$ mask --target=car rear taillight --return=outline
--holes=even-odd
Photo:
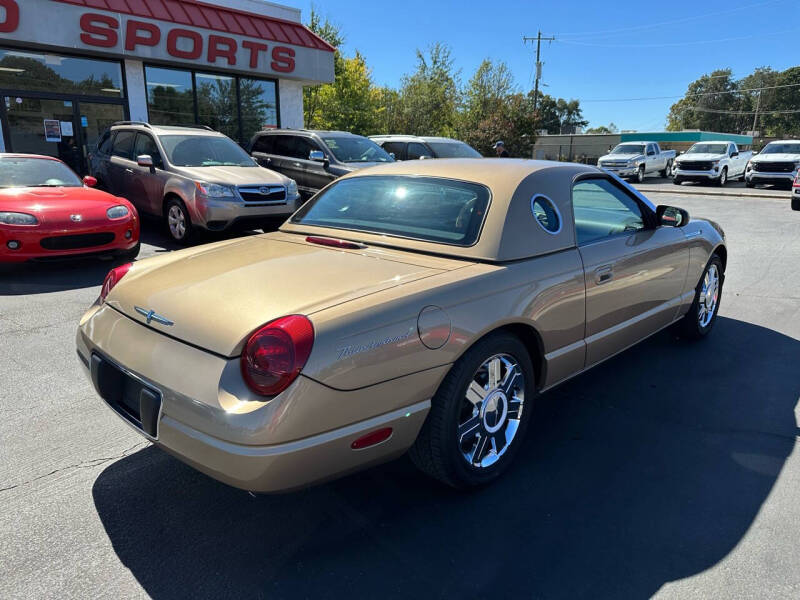
[[[795,177],[795,179],[793,183],[793,187],[796,188],[800,188],[800,173],[799,175]]]
[[[114,287],[127,273],[130,269],[133,263],[128,263],[119,266],[109,271],[109,272],[105,278],[100,292],[99,301],[103,302]]]
[[[301,315],[291,315],[269,322],[253,333],[248,340],[242,353],[240,362],[243,378],[252,391],[262,396],[274,396],[282,392],[296,379],[309,357],[314,342],[314,329],[309,319]]]

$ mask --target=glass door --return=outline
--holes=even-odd
[[[86,166],[85,172],[89,171],[90,155],[95,151],[99,136],[115,122],[125,120],[124,107],[120,104],[89,102],[81,100],[78,104],[78,119],[80,124],[82,157]]]
[[[7,119],[9,136],[5,143],[9,152],[40,154],[59,158],[72,168],[75,172],[80,174],[84,172],[82,156],[77,140],[74,107],[72,101],[35,98],[18,96],[5,96],[3,100]]]

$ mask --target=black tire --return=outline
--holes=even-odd
[[[188,244],[194,234],[194,230],[189,213],[184,203],[179,198],[170,198],[165,205],[164,220],[167,232],[172,240],[180,244]],[[183,234],[180,236],[181,228],[171,226],[170,221],[170,215],[171,211],[180,211],[183,216]]]
[[[673,178],[673,184],[676,185],[680,186],[683,182],[683,179],[680,178],[676,176],[676,177]]]
[[[721,258],[717,254],[713,254],[706,266],[695,289],[695,295],[691,306],[688,312],[678,323],[678,329],[680,336],[689,339],[698,340],[707,336],[712,329],[717,318],[721,301],[724,281],[724,272]],[[700,323],[700,298],[703,287],[704,280],[712,265],[716,267],[719,277],[719,281],[717,299],[710,321],[704,325]]]
[[[123,251],[118,254],[118,257],[127,262],[131,262],[135,260],[138,256],[140,252],[141,246],[141,242],[137,242],[137,244],[132,248],[128,250]]]
[[[745,179],[745,184],[747,188],[753,188],[755,187],[755,183],[752,182]]]
[[[672,162],[668,160],[667,166],[666,164],[665,169],[659,172],[661,177],[664,178],[669,178],[671,174],[672,168]]]
[[[408,453],[412,461],[423,473],[457,489],[468,489],[486,485],[498,477],[509,467],[521,444],[530,421],[533,402],[535,398],[535,376],[529,354],[524,344],[515,336],[505,332],[497,332],[488,336],[474,345],[453,365],[431,401],[431,409],[417,439]],[[516,433],[506,449],[492,465],[480,468],[469,463],[462,454],[457,433],[467,389],[473,377],[484,362],[497,354],[504,354],[513,357],[519,365],[525,380],[524,391],[525,397]]]
[[[635,177],[635,182],[637,183],[641,183],[644,181],[645,177],[645,168],[643,164],[642,166],[640,166]]]
[[[791,202],[791,206],[792,210],[796,211],[800,211],[800,197],[796,196],[793,196]]]
[[[715,185],[719,187],[724,187],[727,183],[727,167],[723,167],[723,168],[720,172],[720,176],[715,180]]]
[[[746,174],[744,170],[741,175],[737,178],[737,181],[742,182],[746,182]]]

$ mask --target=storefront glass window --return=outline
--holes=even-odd
[[[242,136],[245,143],[249,141],[256,132],[263,129],[274,128],[278,127],[277,110],[276,85],[274,81],[269,81],[240,78],[240,89],[242,124]]]
[[[121,65],[117,62],[64,56],[29,51],[0,49],[0,87],[9,90],[27,90],[56,92],[60,93],[102,96],[123,98]]]
[[[194,96],[191,72],[179,70],[153,67],[146,67],[145,72],[150,123],[161,125],[182,125],[193,124],[195,120]]]
[[[156,125],[205,125],[226,135],[241,144],[246,144],[256,132],[268,128],[278,128],[277,84],[273,81],[196,72],[194,74],[194,89],[191,71],[146,66],[145,71],[150,122]],[[195,97],[197,105],[195,114]]]
[[[198,112],[199,124],[208,126],[238,141],[240,134],[238,116],[236,84],[236,78],[219,75],[197,73],[195,76],[197,92]]]

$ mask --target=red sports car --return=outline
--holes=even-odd
[[[130,261],[138,255],[140,226],[138,215],[133,205],[126,200],[96,189],[90,189],[97,181],[92,177],[86,177],[82,180],[66,165],[58,159],[45,156],[16,154],[0,154],[0,262],[20,262],[34,259],[99,254],[118,256]]]

